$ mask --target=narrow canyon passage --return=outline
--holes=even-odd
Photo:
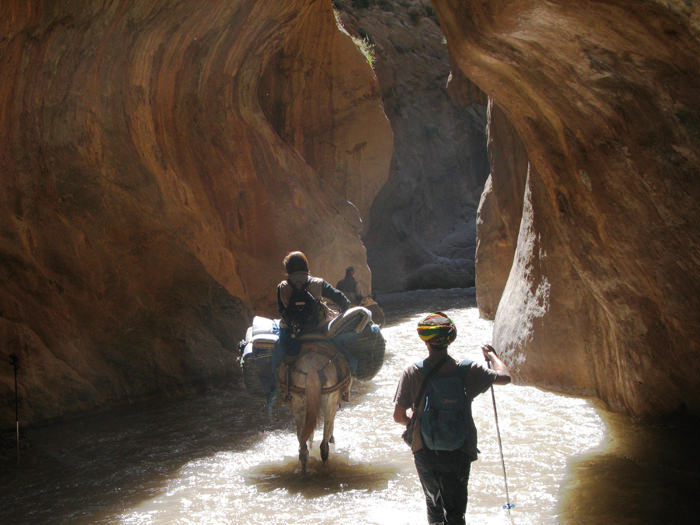
[[[0,477],[0,523],[68,522],[73,523],[263,523],[296,524],[373,523],[411,524],[424,522],[424,504],[410,452],[400,438],[401,428],[391,420],[393,395],[402,367],[421,358],[423,350],[414,328],[423,313],[439,305],[454,319],[460,332],[452,350],[457,357],[480,359],[479,345],[490,338],[491,322],[479,319],[472,290],[446,290],[391,294],[384,298],[388,320],[383,332],[387,340],[387,355],[383,368],[371,382],[355,384],[351,402],[343,406],[336,420],[335,440],[328,466],[320,463],[316,441],[307,477],[299,476],[294,426],[285,407],[266,415],[259,403],[236,386],[188,400],[147,405],[29,432],[32,445],[18,468],[9,463]],[[559,488],[567,475],[567,461],[601,443],[605,431],[603,422],[587,401],[554,395],[533,388],[511,385],[495,390],[514,517],[518,524],[558,523]],[[505,494],[491,398],[488,392],[473,402],[481,456],[472,469],[468,515],[471,523],[510,523],[503,509]]]
[[[401,368],[422,356],[414,323],[426,310],[445,309],[459,322],[457,356],[479,358],[478,345],[492,339],[519,382],[599,399],[614,411],[654,422],[640,427],[623,416],[600,415],[588,401],[514,385],[496,391],[516,523],[695,523],[694,502],[700,492],[699,300],[700,222],[700,3],[685,0],[615,1],[580,4],[562,1],[480,2],[441,0],[303,2],[235,0],[216,4],[167,0],[98,3],[40,0],[0,4],[0,130],[0,247],[0,424],[11,436],[0,462],[0,523],[338,523],[423,523],[423,503],[411,458],[391,417],[391,401]],[[285,408],[267,416],[239,384],[192,398],[197,388],[237,376],[232,351],[254,315],[271,315],[284,252],[304,249],[316,273],[335,283],[352,264],[366,291],[377,290],[388,314],[386,366],[370,384],[359,383],[337,419],[336,442],[327,469],[316,462],[304,480],[297,473],[295,436]],[[482,456],[473,469],[468,519],[476,523],[509,523],[489,395],[474,404]],[[15,393],[10,356],[19,357],[22,424],[67,423],[27,428],[20,466],[14,460]],[[404,291],[413,289],[468,287],[479,289],[480,320],[472,290]],[[133,402],[133,406],[94,417],[85,414]]]

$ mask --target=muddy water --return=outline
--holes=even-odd
[[[423,357],[424,350],[414,331],[417,320],[430,309],[443,309],[455,320],[459,333],[450,353],[482,361],[478,346],[490,339],[491,323],[480,319],[470,291],[456,290],[387,296],[382,299],[388,317],[383,332],[388,344],[384,367],[371,382],[354,384],[351,400],[338,413],[330,461],[321,465],[316,442],[305,478],[298,473],[297,446],[291,419],[283,407],[264,414],[258,401],[235,387],[182,401],[153,404],[27,432],[32,447],[24,451],[20,468],[6,462],[0,475],[0,523],[107,523],[148,524],[155,523],[406,524],[425,523],[424,503],[409,450],[400,439],[401,427],[392,421],[392,397],[402,368]],[[572,482],[567,464],[600,444],[606,433],[604,421],[587,401],[559,396],[528,387],[509,385],[495,390],[511,500],[514,504],[512,523],[532,524],[560,523],[560,485]],[[480,459],[472,466],[468,522],[483,524],[511,523],[502,507],[506,500],[491,397],[489,392],[475,399],[473,410],[479,434]],[[585,508],[582,514],[568,513],[586,521]]]

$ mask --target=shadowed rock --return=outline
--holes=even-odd
[[[382,291],[395,291],[411,289],[468,287],[474,285],[474,249],[476,241],[475,219],[480,192],[488,172],[485,144],[486,98],[469,80],[457,74],[451,76],[446,43],[429,2],[421,0],[394,2],[355,2],[336,0],[334,4],[346,29],[366,46],[374,57],[373,63],[386,112],[394,131],[394,152],[389,179],[374,200],[370,222],[364,235],[375,289]]]

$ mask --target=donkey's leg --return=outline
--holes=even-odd
[[[305,441],[304,443],[300,443],[299,450],[299,459],[301,466],[301,470],[304,475],[307,471],[307,463],[309,452]]]
[[[334,424],[334,420],[338,404],[339,395],[338,391],[333,393],[323,396],[322,403],[322,408],[324,419],[323,439],[320,445],[321,458],[324,463],[328,460],[329,452],[329,444],[330,440],[333,435]]]
[[[306,466],[309,453],[306,442],[306,437],[304,434],[304,425],[306,418],[306,403],[304,398],[296,395],[293,395],[290,403],[296,426],[299,445],[299,459],[301,466],[302,473],[306,473]]]
[[[306,464],[309,452],[308,451],[307,442],[311,436],[316,425],[319,414],[321,393],[321,386],[317,373],[304,373],[305,380],[304,391],[304,395],[292,395],[292,401],[294,409],[294,415],[297,428],[297,434],[299,445],[299,458],[302,465],[302,472],[306,473]],[[303,369],[305,363],[297,361],[297,366]]]

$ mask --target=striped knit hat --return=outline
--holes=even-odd
[[[432,346],[440,347],[447,346],[455,340],[457,333],[456,327],[449,317],[441,312],[436,312],[428,315],[418,323],[417,329],[419,337],[424,341],[428,342]]]

